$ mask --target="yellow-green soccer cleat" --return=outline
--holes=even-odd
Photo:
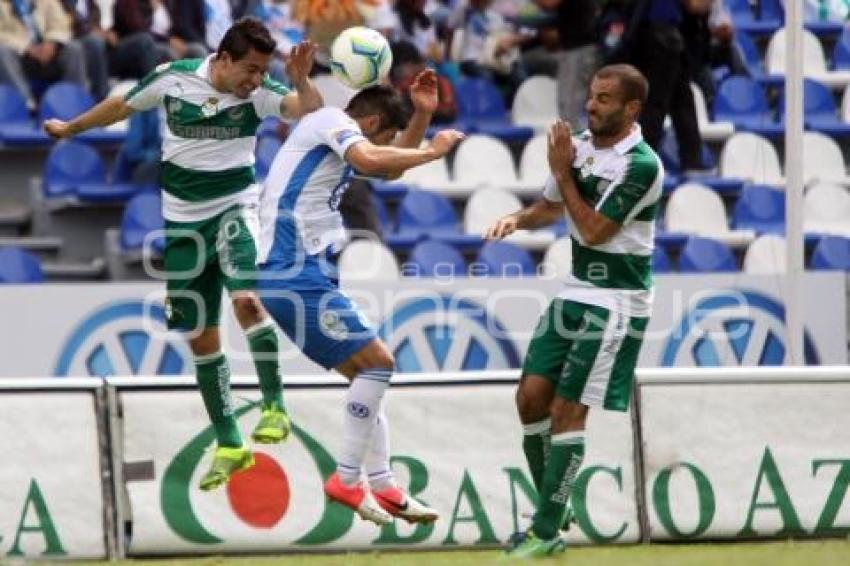
[[[527,532],[515,534],[511,539],[509,546],[506,552],[506,558],[511,559],[543,558],[563,553],[566,549],[566,543],[561,537],[557,536],[548,540],[539,539],[530,529]]]
[[[288,436],[291,429],[291,425],[290,420],[286,412],[275,408],[271,408],[262,410],[261,418],[251,434],[253,441],[262,444],[273,444],[283,442]]]
[[[199,486],[202,491],[210,491],[228,482],[231,476],[236,473],[251,468],[255,462],[252,452],[245,446],[239,448],[223,447],[218,447],[215,452],[209,471],[201,478]]]

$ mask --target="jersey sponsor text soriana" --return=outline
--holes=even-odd
[[[654,242],[654,225],[662,190],[663,168],[658,156],[643,140],[639,127],[635,125],[630,135],[612,147],[600,149],[594,148],[590,132],[586,131],[573,138],[576,151],[572,167],[572,176],[582,197],[600,213],[623,226],[608,242],[593,247],[585,243],[567,212],[572,248],[572,273],[567,275],[564,289],[559,294],[560,298],[603,307],[632,316],[645,317],[650,316],[653,295],[651,267]],[[543,192],[544,199],[561,203],[562,197],[554,179],[550,175]]]
[[[254,180],[254,153],[257,129],[263,118],[271,116],[280,117],[282,97],[289,91],[286,87],[267,78],[247,99],[216,90],[210,82],[210,58],[181,60],[159,66],[126,95],[125,102],[135,110],[147,110],[161,105],[163,141],[161,182],[163,190],[163,215],[168,220],[182,222],[204,220],[222,212],[235,204],[256,201],[259,189]]]

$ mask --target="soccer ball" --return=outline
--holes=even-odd
[[[353,89],[361,89],[375,85],[383,81],[389,73],[392,61],[392,53],[389,45],[385,37],[377,31],[366,27],[359,26],[346,29],[335,39],[331,47],[331,57],[330,66],[333,73],[338,79]]]

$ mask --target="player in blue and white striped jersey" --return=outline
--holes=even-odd
[[[389,465],[389,433],[381,402],[394,368],[393,356],[351,299],[339,289],[334,258],[346,241],[346,232],[337,206],[355,171],[365,175],[395,177],[407,169],[443,157],[464,135],[451,129],[438,133],[427,147],[418,149],[437,104],[437,82],[433,71],[422,71],[410,89],[415,112],[409,118],[399,95],[387,86],[370,87],[356,94],[345,109],[326,107],[305,116],[294,129],[273,162],[265,184],[260,212],[259,286],[264,306],[293,342],[311,359],[327,369],[335,369],[351,381],[346,400],[345,427],[336,473],[326,482],[325,493],[332,499],[354,509],[363,518],[379,524],[390,523],[393,514],[412,522],[431,522],[438,517],[437,512],[408,496],[394,481]],[[364,469],[369,479],[368,485],[360,479]]]

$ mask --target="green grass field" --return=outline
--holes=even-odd
[[[572,566],[850,566],[850,540],[812,541],[671,545],[661,544],[651,545],[574,548],[557,558],[535,561],[544,564],[563,564]],[[223,556],[202,558],[128,560],[109,563],[119,566],[135,564],[142,566],[480,566],[506,564],[502,553],[495,551],[445,551],[441,552],[393,552],[346,554],[291,554],[278,556],[244,557]],[[73,562],[74,566],[93,565],[104,566],[105,562]]]

